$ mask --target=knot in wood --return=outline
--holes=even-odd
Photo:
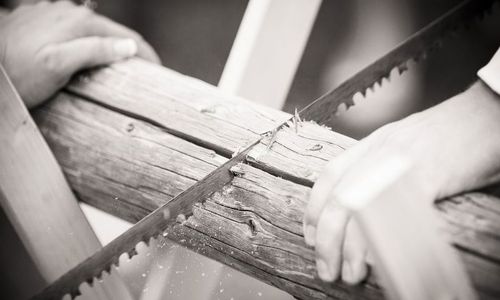
[[[126,131],[129,132],[133,131],[135,128],[134,124],[133,123],[129,123],[126,128]]]
[[[248,226],[250,231],[251,236],[254,237],[257,235],[257,231],[258,232],[256,223],[254,219],[249,219],[247,223]]]

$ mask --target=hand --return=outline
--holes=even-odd
[[[325,281],[333,281],[341,277],[347,283],[356,284],[362,281],[368,273],[367,245],[357,225],[350,217],[349,211],[341,206],[339,202],[349,201],[350,191],[363,189],[364,195],[370,199],[376,196],[370,186],[363,185],[364,174],[384,174],[384,163],[392,157],[400,157],[410,163],[413,181],[407,185],[414,188],[407,193],[418,192],[425,195],[422,200],[432,204],[434,200],[453,195],[461,192],[486,186],[500,180],[500,97],[481,82],[477,82],[468,90],[432,108],[381,128],[335,159],[329,162],[313,187],[304,217],[304,233],[307,245],[315,246],[317,271],[320,278]]]
[[[107,64],[136,55],[154,62],[159,62],[159,58],[151,47],[135,32],[102,16],[96,14],[92,11],[82,6],[77,6],[68,1],[59,1],[52,3],[43,1],[35,5],[22,6],[0,20],[0,62],[4,67],[21,97],[29,108],[37,105],[51,96],[66,84],[74,73],[82,69]]]

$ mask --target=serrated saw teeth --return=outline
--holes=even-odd
[[[363,98],[366,98],[367,90],[368,89],[362,89],[360,92]]]
[[[347,111],[350,107],[355,105],[355,103],[352,96],[348,98],[345,102],[345,107]]]
[[[408,66],[406,60],[405,62],[397,66],[398,71],[399,75],[401,75],[406,71],[408,70]]]
[[[469,28],[471,23],[477,20],[486,11],[491,10],[494,2],[498,2],[498,0],[465,0],[460,3],[436,20],[414,34],[401,44],[372,64],[359,72],[333,90],[322,96],[310,104],[300,112],[304,119],[316,121],[320,124],[332,126],[327,122],[332,119],[329,115],[333,111],[338,112],[338,108],[334,107],[343,103],[346,95],[353,94],[359,92],[366,98],[367,89],[373,91],[377,84],[381,85],[380,78],[373,75],[381,72],[381,66],[383,66],[382,72],[389,72],[395,68],[397,68],[400,75],[408,69],[406,63],[412,60],[417,63],[427,58],[428,54],[436,49],[441,47],[442,39],[454,33],[452,31],[464,28]],[[362,82],[364,78],[371,78],[372,82]],[[401,63],[402,59],[406,62]]]
[[[69,293],[72,300],[73,299],[74,299],[79,296],[83,294],[80,291],[79,287],[77,288],[74,290],[73,290]]]
[[[110,265],[106,267],[103,272],[107,273],[109,276],[111,274],[111,270],[112,266]]]
[[[95,278],[93,277],[90,278],[85,281],[90,287],[92,287],[95,280]]]
[[[127,252],[130,260],[131,259],[136,255],[138,254],[138,253],[135,247],[133,248]]]

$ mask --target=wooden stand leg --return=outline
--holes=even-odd
[[[0,199],[1,205],[42,275],[50,283],[102,247],[82,213],[72,192],[67,183],[59,166],[4,70],[0,65]],[[89,298],[98,299],[129,299],[127,289],[118,277],[112,275],[103,286],[114,287],[110,290],[97,288]]]
[[[224,91],[277,109],[281,109],[286,99],[297,68],[301,59],[322,0],[251,0],[248,5],[226,64],[218,86]]]

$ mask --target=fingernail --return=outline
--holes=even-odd
[[[124,39],[114,42],[113,47],[114,52],[117,57],[123,57],[123,58],[132,56],[136,54],[138,49],[136,42],[132,39]]]
[[[316,261],[318,276],[319,276],[321,280],[329,282],[333,281],[333,278],[331,274],[328,269],[327,264],[322,260],[318,260]]]
[[[308,244],[310,246],[314,246],[315,242],[315,238],[316,232],[315,234],[315,229],[313,226],[309,225],[307,225],[305,229],[305,238],[306,244]]]
[[[353,277],[352,268],[350,264],[346,262],[345,261],[342,265],[342,278],[344,282],[349,283],[353,282]]]

